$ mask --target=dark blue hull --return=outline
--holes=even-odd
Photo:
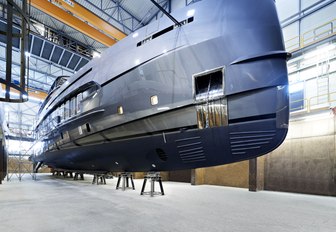
[[[265,120],[257,120],[241,124],[234,124],[227,127],[221,127],[201,130],[195,129],[187,129],[161,134],[143,136],[139,138],[131,138],[118,140],[101,144],[79,147],[47,153],[40,157],[43,162],[51,167],[72,170],[103,171],[162,171],[169,170],[188,169],[211,166],[231,163],[252,158],[263,155],[273,150],[282,143],[287,133],[287,128],[279,129],[276,125],[276,119],[269,119]]]

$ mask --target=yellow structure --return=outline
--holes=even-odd
[[[36,8],[42,11],[55,18],[60,20],[64,23],[70,26],[84,34],[85,34],[95,40],[107,46],[111,46],[116,43],[116,40],[110,37],[91,26],[78,18],[77,18],[71,14],[63,10],[59,7],[52,3],[46,0],[31,0],[31,5]],[[121,38],[120,34],[117,38]],[[86,14],[88,14],[88,10]]]

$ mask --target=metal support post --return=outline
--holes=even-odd
[[[264,189],[264,162],[263,164],[264,160],[263,158],[256,158],[249,160],[249,191],[253,191],[254,192],[259,191]]]
[[[124,191],[129,188],[133,188],[131,189],[135,190],[133,179],[133,174],[128,172],[123,172],[125,173],[121,173],[118,175],[118,179],[116,188],[117,190],[121,188]],[[129,187],[129,179],[131,182],[132,187]],[[122,182],[122,186],[120,188],[120,181]]]
[[[25,53],[27,49],[28,41],[29,36],[28,35],[29,29],[26,28],[29,27],[29,18],[27,12],[27,0],[22,0],[21,8],[12,0],[7,0],[7,27],[5,32],[1,31],[1,34],[5,34],[6,38],[6,76],[5,80],[0,78],[0,83],[5,84],[5,96],[0,96],[0,101],[11,102],[15,102],[19,103],[24,102],[28,100],[28,95],[26,89],[26,76],[26,60]],[[20,37],[20,55],[21,59],[20,64],[20,81],[19,85],[14,84],[12,78],[12,67],[13,61],[12,57],[13,43],[13,38]],[[21,15],[21,31],[20,35],[13,34],[13,17],[16,12]],[[10,94],[13,89],[19,92],[19,96],[17,99]]]
[[[97,184],[97,185],[101,184],[105,185],[106,183],[106,181],[105,174],[94,174],[94,178],[93,179],[92,184]]]
[[[74,180],[84,180],[84,175],[85,174],[81,173],[76,172],[74,176]]]
[[[161,172],[149,172],[144,178],[144,180],[140,195],[144,195],[146,194],[151,196],[152,197],[155,195],[164,195],[164,192],[162,183],[162,179],[160,173]],[[145,189],[148,178],[151,183],[150,190],[151,191],[145,192]],[[156,180],[159,184],[160,188],[160,192],[155,192],[155,182]]]

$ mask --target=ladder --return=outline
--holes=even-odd
[[[317,89],[317,100],[316,104],[318,105],[323,104],[328,104],[330,99],[329,98],[329,71],[330,67],[329,60],[329,56],[328,56],[324,58],[326,59],[320,60],[318,59],[316,66],[317,74],[316,82],[317,84],[316,91]]]

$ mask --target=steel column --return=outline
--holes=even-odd
[[[249,160],[249,191],[253,191],[254,192],[259,191],[264,189],[264,158],[256,158]]]
[[[10,100],[10,90],[12,71],[12,43],[12,33],[13,9],[13,5],[11,5],[11,2],[8,2],[7,7],[7,26],[6,45],[6,79],[5,83],[6,87],[5,100],[8,101]]]

